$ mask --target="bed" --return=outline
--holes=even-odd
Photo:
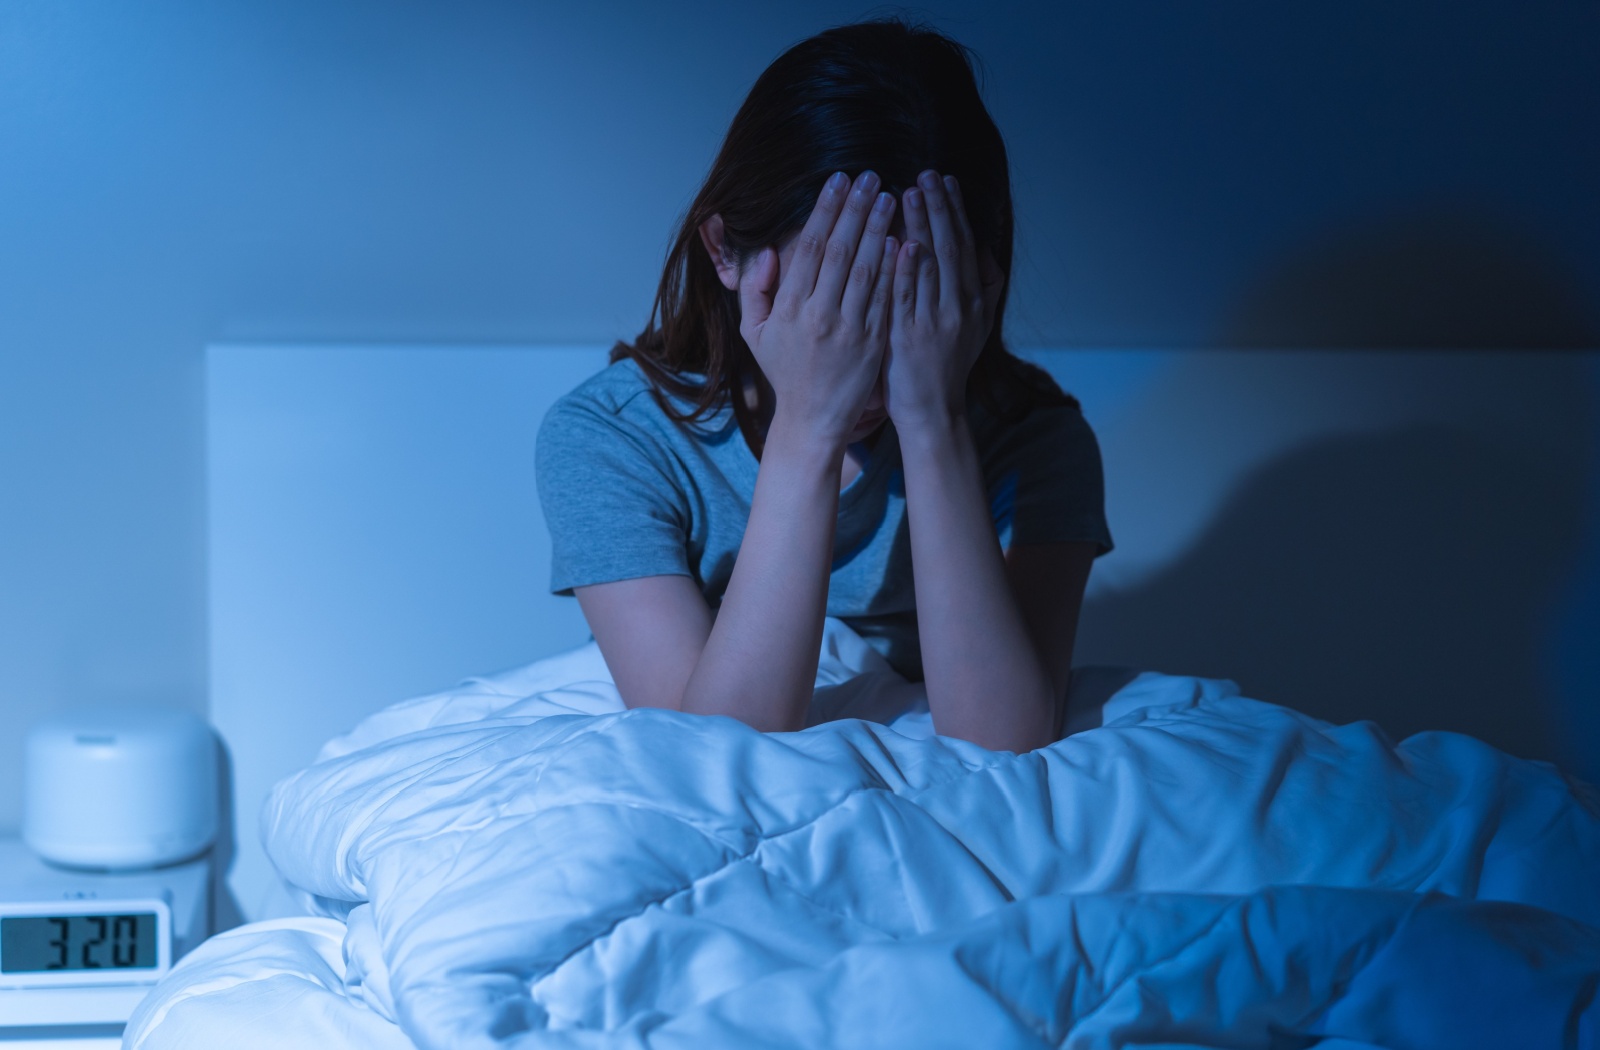
[[[1089,635],[1071,685],[1067,738],[1031,755],[998,754],[933,735],[923,696],[839,621],[827,622],[810,725],[801,733],[761,735],[729,720],[625,710],[573,603],[540,596],[545,555],[530,486],[507,486],[545,404],[599,364],[597,347],[555,351],[308,348],[219,348],[209,356],[213,716],[231,750],[239,816],[230,882],[245,921],[188,955],[131,1019],[126,1047],[934,1047],[1600,1047],[1600,806],[1591,787],[1554,767],[1455,732],[1390,734],[1359,716],[1361,703],[1461,695],[1462,674],[1414,643],[1387,662],[1365,652],[1366,679],[1275,636],[1210,661],[1239,667],[1242,681],[1111,666],[1105,655],[1145,650],[1159,623],[1130,621],[1121,640]],[[1208,430],[1226,448],[1182,516],[1169,513],[1194,469],[1107,491],[1114,521],[1177,522],[1166,532],[1119,531],[1134,558],[1092,584],[1088,610],[1116,625],[1116,601],[1206,549],[1201,524],[1271,458],[1346,429],[1415,434],[1392,397],[1398,381],[1331,383],[1331,357],[1255,354],[1231,360],[1271,389],[1283,419]],[[1120,353],[1097,387],[1091,355],[1072,370],[1117,477],[1129,477],[1142,441],[1137,394],[1165,357]],[[1485,419],[1505,376],[1446,361],[1403,364],[1416,389],[1455,391],[1427,409]],[[1274,667],[1353,704],[1322,720],[1301,693],[1272,688]],[[512,667],[449,687],[449,668]],[[1286,403],[1296,375],[1316,411]],[[1189,400],[1194,374],[1170,381]],[[1524,701],[1513,724],[1536,723]]]
[[[1457,733],[1424,733],[1395,744],[1369,722],[1339,727],[1241,694],[1233,682],[1108,668],[1081,668],[1071,687],[1072,734],[1024,756],[934,736],[921,686],[906,682],[842,622],[828,621],[809,727],[794,734],[760,734],[732,720],[623,708],[594,644],[383,709],[324,746],[315,762],[276,787],[262,816],[266,850],[307,906],[308,915],[240,926],[190,953],[136,1013],[124,1037],[130,1050],[188,1047],[934,1047],[1600,1047],[1600,800],[1585,784]]]

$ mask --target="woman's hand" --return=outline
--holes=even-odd
[[[768,246],[740,276],[741,332],[776,395],[776,414],[793,426],[832,442],[842,442],[857,421],[879,376],[888,335],[890,294],[897,243],[887,235],[896,203],[893,194],[877,193],[879,178],[869,170],[856,179],[853,188],[844,172],[833,175],[796,240],[794,254],[784,267],[775,295],[770,290],[779,267],[779,251]]]
[[[904,192],[906,240],[894,264],[892,319],[883,370],[885,404],[897,430],[903,433],[928,424],[946,421],[964,415],[966,382],[974,362],[988,338],[1005,278],[987,249],[980,256],[955,178],[929,170],[919,175],[919,185]]]

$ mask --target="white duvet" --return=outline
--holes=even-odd
[[[242,926],[195,949],[139,1008],[124,1036],[127,1048],[376,1048],[1063,1047],[1600,1048],[1600,802],[1548,765],[1514,759],[1466,736],[1429,732],[1394,745],[1369,723],[1338,727],[1241,695],[1231,682],[1142,673],[1103,703],[1104,724],[1020,757],[934,736],[920,695],[840,622],[829,620],[811,727],[796,734],[760,734],[732,720],[622,709],[594,644],[520,670],[386,709],[327,746],[318,762],[277,787],[262,817],[272,860],[321,915]],[[1073,709],[1092,706],[1095,684],[1122,680],[1090,673],[1074,680]]]

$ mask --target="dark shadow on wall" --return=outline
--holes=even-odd
[[[1372,220],[1313,242],[1283,260],[1244,297],[1219,336],[1219,345],[1241,347],[1556,349],[1595,348],[1600,316],[1593,289],[1588,296],[1551,251],[1497,220],[1463,209]]]
[[[1086,605],[1079,636],[1080,660],[1234,679],[1248,696],[1284,704],[1338,724],[1370,718],[1397,738],[1430,728],[1467,732],[1523,757],[1556,760],[1561,752],[1548,717],[1550,684],[1542,675],[1541,633],[1580,539],[1583,493],[1582,474],[1491,435],[1452,428],[1429,427],[1323,441],[1293,453],[1251,476],[1182,561],[1141,587],[1097,597]]]
[[[1577,750],[1549,660],[1557,609],[1600,525],[1586,522],[1588,490],[1595,485],[1597,406],[1587,363],[1574,353],[1569,367],[1505,368],[1506,387],[1488,392],[1506,413],[1327,438],[1292,451],[1246,478],[1196,544],[1174,566],[1132,589],[1098,595],[1085,604],[1077,660],[1235,679],[1247,696],[1278,702],[1339,724],[1369,718],[1398,738],[1431,728],[1466,732],[1523,757],[1557,761],[1590,777],[1600,766]],[[1547,254],[1500,226],[1459,216],[1433,215],[1359,229],[1314,246],[1267,278],[1243,303],[1218,343],[1229,346],[1373,348],[1600,348],[1588,303]]]

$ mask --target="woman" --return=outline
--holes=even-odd
[[[1000,334],[1014,239],[1006,154],[961,45],[925,27],[885,19],[830,29],[789,49],[761,75],[734,119],[711,171],[679,228],[646,331],[611,350],[611,365],[557,402],[538,434],[538,489],[553,541],[553,592],[575,594],[626,704],[734,716],[763,731],[793,730],[805,725],[826,614],[842,618],[910,679],[925,681],[935,731],[998,749],[1027,751],[1059,737],[1079,608],[1093,558],[1108,551],[1098,447],[1076,404],[1043,373],[1008,354]]]

